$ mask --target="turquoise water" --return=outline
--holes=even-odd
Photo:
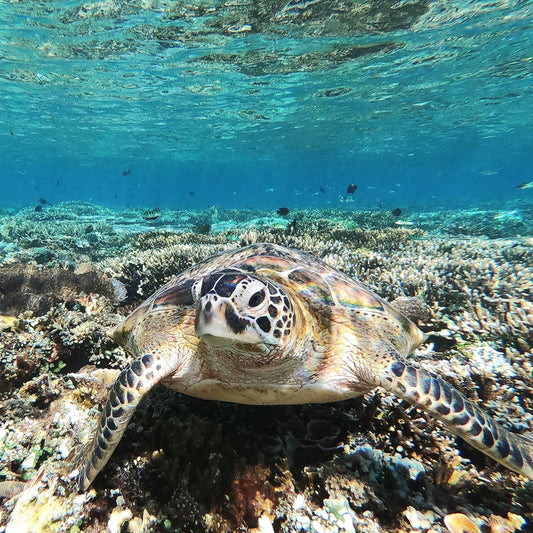
[[[171,209],[205,208],[209,206],[272,209],[277,207],[416,208],[495,207],[518,208],[533,203],[533,189],[517,189],[516,185],[533,180],[533,4],[526,1],[423,1],[405,2],[275,1],[195,2],[135,0],[127,2],[104,0],[100,2],[48,1],[0,1],[0,181],[2,206],[32,206],[41,197],[52,203],[83,199],[106,205],[159,206]],[[351,203],[343,202],[349,183],[359,185]]]

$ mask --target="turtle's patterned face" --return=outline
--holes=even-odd
[[[196,334],[211,345],[222,346],[235,342],[276,345],[282,344],[290,334],[295,324],[294,311],[289,299],[280,288],[266,280],[238,272],[222,271],[203,277],[195,283],[192,290],[194,299],[197,306],[195,325]]]

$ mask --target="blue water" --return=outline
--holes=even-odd
[[[533,3],[525,1],[369,2],[242,2],[240,6],[217,1],[188,4],[181,2],[112,2],[36,1],[0,2],[0,206],[32,205],[41,197],[52,203],[81,199],[108,205],[159,206],[175,209],[217,206],[244,208],[306,207],[375,208],[380,206],[425,209],[476,207],[519,207],[533,202],[533,189],[519,190],[516,186],[533,178]],[[351,203],[341,202],[350,182],[359,185]],[[354,52],[372,46],[373,53]]]

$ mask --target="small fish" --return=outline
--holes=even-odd
[[[518,185],[515,187],[522,190],[529,189],[533,188],[533,181],[528,181],[530,182],[525,182]]]
[[[353,194],[357,189],[357,185],[353,184],[349,184],[347,188],[347,194]]]
[[[41,198],[37,201],[41,204],[46,205],[50,203],[46,200],[47,199]]]
[[[43,210],[43,206],[39,204],[40,205],[37,205],[34,209],[35,212],[42,212]]]
[[[189,196],[194,196],[195,192],[193,191],[189,191]]]
[[[10,134],[12,135],[10,136],[14,136],[14,130],[11,130]]]
[[[494,221],[495,220],[502,221],[509,221],[507,220],[516,221],[522,221],[522,217],[519,210],[515,209],[511,211],[504,211],[500,212],[493,216]]]
[[[411,226],[415,224],[411,221],[396,221],[395,224],[401,226]]]
[[[87,226],[84,231],[85,231],[85,234],[88,234],[93,232],[94,230],[94,226],[91,224]]]
[[[320,187],[319,189],[320,193],[326,193],[326,189],[325,191],[324,187]]]
[[[211,232],[212,226],[210,223],[199,223],[201,224],[196,224],[193,228],[194,233],[199,234],[207,235]]]
[[[131,169],[127,169],[122,172],[122,176],[127,176],[131,173]]]
[[[161,212],[160,207],[156,207],[155,209],[149,210],[144,211],[141,216],[144,220],[149,221],[153,221],[157,219],[161,216]]]
[[[400,216],[402,214],[402,210],[399,208],[394,208],[391,212],[392,215],[396,217]]]
[[[281,216],[285,216],[289,214],[290,212],[289,208],[285,207],[279,207],[281,208],[277,209],[277,214]]]

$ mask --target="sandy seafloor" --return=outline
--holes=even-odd
[[[144,221],[142,209],[115,210],[78,202],[18,210],[0,209],[0,493],[0,532],[96,532],[349,531],[371,532],[445,531],[492,532],[533,531],[533,483],[499,465],[454,436],[425,414],[379,390],[360,398],[335,404],[255,407],[197,400],[157,386],[142,402],[112,458],[87,492],[79,495],[69,474],[72,460],[91,437],[110,382],[129,357],[104,334],[156,288],[193,263],[216,252],[254,242],[270,241],[306,250],[364,282],[389,301],[401,296],[419,296],[431,307],[431,316],[420,317],[420,327],[456,341],[453,346],[422,345],[412,357],[418,364],[441,375],[507,427],[522,434],[533,430],[533,209],[439,211],[395,217],[389,212],[295,211],[283,218],[272,212],[211,209],[195,212],[162,210],[157,220]]]

